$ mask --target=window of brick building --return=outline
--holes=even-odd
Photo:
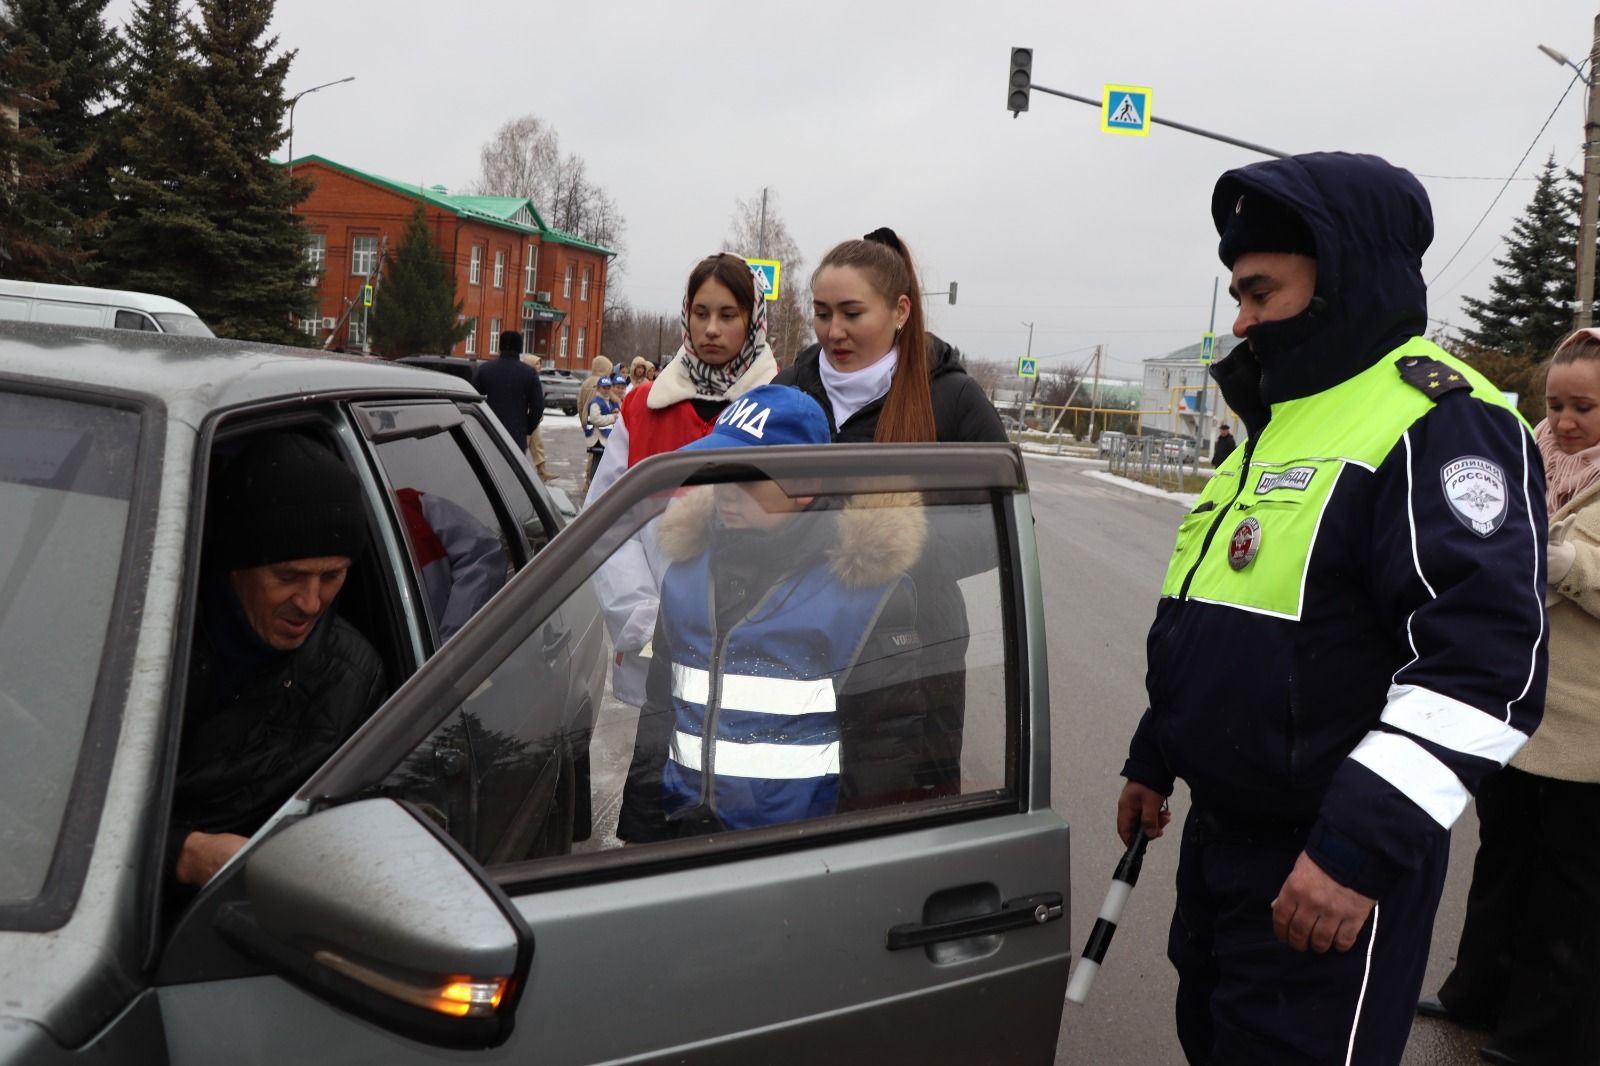
[[[378,249],[378,237],[371,235],[351,236],[351,273],[357,276],[367,276],[372,273],[376,265]]]
[[[536,273],[538,246],[530,243],[527,247],[527,253],[524,270],[524,292],[529,293],[536,292]]]
[[[497,318],[492,318],[490,324],[490,329],[488,337],[488,350],[490,354],[498,355],[500,350],[499,338],[501,330],[501,319]]]
[[[564,298],[570,299],[572,295],[574,276],[574,265],[568,264],[566,268],[564,276],[563,293]]]
[[[470,252],[469,269],[469,284],[480,284],[483,259],[483,246],[473,245]]]
[[[578,333],[576,355],[577,362],[582,365],[584,360],[586,344],[586,328],[579,328]]]
[[[472,355],[476,354],[477,348],[477,332],[478,320],[475,316],[468,320],[469,330],[465,338],[465,354]]]
[[[570,327],[564,324],[561,329],[560,335],[559,356],[564,362],[567,358]]]
[[[580,300],[585,301],[589,300],[589,294],[591,278],[591,270],[586,268],[583,274],[580,293]]]
[[[313,275],[307,279],[307,285],[318,285],[326,264],[326,237],[322,234],[312,234],[307,239],[304,250],[305,259]]]
[[[506,250],[497,250],[494,262],[493,287],[503,289],[505,280]]]

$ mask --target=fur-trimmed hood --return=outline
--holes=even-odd
[[[824,513],[833,517],[837,538],[826,551],[830,572],[851,589],[886,584],[906,574],[921,557],[927,542],[927,521],[919,493],[890,493],[854,497],[841,509]],[[657,542],[663,558],[672,563],[686,561],[707,550],[715,517],[712,486],[698,486],[672,503],[660,520]]]

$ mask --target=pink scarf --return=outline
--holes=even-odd
[[[1547,507],[1549,515],[1553,517],[1559,509],[1600,478],[1600,443],[1575,453],[1566,453],[1559,448],[1546,419],[1535,428],[1535,437],[1544,463],[1547,485]]]

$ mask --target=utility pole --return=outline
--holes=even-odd
[[[768,192],[768,187],[763,187],[758,236],[758,258],[765,259],[767,254],[765,241]]]
[[[1600,198],[1600,128],[1600,85],[1595,77],[1596,63],[1600,61],[1600,15],[1596,15],[1589,62],[1589,95],[1584,142],[1585,154],[1580,238],[1577,252],[1578,282],[1577,298],[1579,303],[1577,329],[1589,328],[1592,324],[1595,278],[1597,203]]]
[[[1037,366],[1035,366],[1035,375],[1028,399],[1024,405],[1021,421],[1024,428],[1026,428],[1027,412],[1032,405],[1037,392]],[[1031,345],[1034,328],[1034,324],[1030,322],[1025,322],[1021,324],[1028,328],[1029,333],[1025,358],[1031,359]]]
[[[1102,345],[1096,345],[1094,357],[1093,383],[1088,437],[1091,443],[1094,439],[1094,420],[1099,408]]]

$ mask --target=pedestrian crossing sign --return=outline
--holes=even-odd
[[[778,300],[781,272],[781,261],[774,261],[754,259],[747,259],[747,263],[759,274],[760,282],[763,287],[764,298],[769,301]]]
[[[1018,377],[1026,379],[1032,379],[1037,378],[1037,361],[1032,358],[1024,357],[1019,359],[1018,372]]]
[[[1152,89],[1145,87],[1106,84],[1103,88],[1101,126],[1103,132],[1141,136],[1147,136],[1149,131]]]
[[[1216,334],[1208,332],[1202,335],[1201,348],[1201,363],[1208,364],[1212,362],[1215,354],[1215,350]]]

